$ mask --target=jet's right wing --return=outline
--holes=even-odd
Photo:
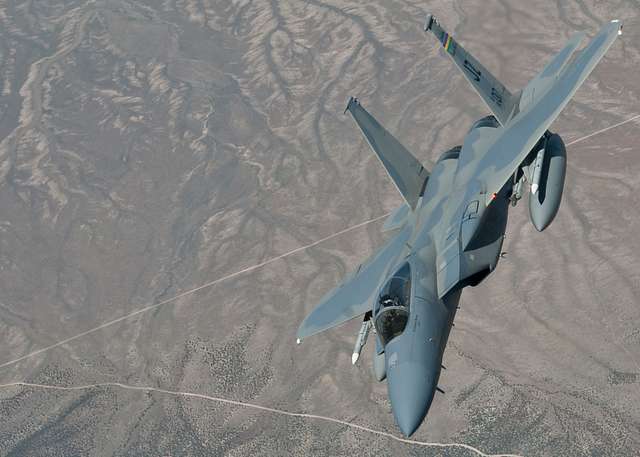
[[[299,327],[297,336],[299,340],[331,328],[372,310],[375,296],[387,275],[391,267],[395,266],[395,262],[401,253],[404,245],[407,241],[411,231],[409,227],[405,227],[392,238],[363,264],[339,286],[328,293],[305,319]]]

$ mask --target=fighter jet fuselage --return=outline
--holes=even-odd
[[[482,190],[457,175],[459,166],[465,158],[447,151],[435,165],[414,213],[410,216],[404,229],[408,232],[405,244],[398,256],[394,272],[386,285],[381,288],[374,311],[373,320],[377,335],[377,364],[384,363],[384,369],[376,369],[386,375],[390,400],[397,423],[405,435],[411,435],[423,420],[435,395],[441,370],[443,354],[463,288],[469,285],[477,285],[495,268],[499,260],[506,227],[512,187],[511,181],[493,198],[488,206],[479,203],[483,200]],[[455,270],[455,284],[440,298],[438,291],[438,273],[447,267],[450,257],[463,265]],[[384,304],[390,297],[406,306],[407,322],[394,325],[385,315],[388,311]],[[397,315],[395,320],[405,320]],[[393,333],[387,327],[393,327]]]

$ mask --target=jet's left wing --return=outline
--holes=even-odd
[[[401,194],[411,209],[415,209],[418,200],[424,190],[429,174],[422,164],[388,131],[372,116],[361,106],[357,99],[351,97],[345,111],[349,111],[360,128],[368,143],[379,159]]]
[[[302,323],[299,328],[297,336],[299,340],[331,328],[372,310],[374,297],[391,268],[401,253],[403,246],[408,239],[411,231],[409,227],[405,227],[392,238],[382,247],[366,262],[357,268],[355,272],[344,280],[342,284],[327,294]]]

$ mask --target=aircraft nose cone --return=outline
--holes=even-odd
[[[435,374],[430,372],[425,366],[417,363],[403,363],[389,369],[387,374],[389,397],[396,422],[403,434],[408,437],[412,435],[422,422],[432,402],[435,391]]]

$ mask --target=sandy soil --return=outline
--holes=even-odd
[[[432,39],[421,30],[428,10],[513,91],[523,86],[577,29],[593,35],[606,20],[623,18],[625,31],[552,128],[568,143],[640,113],[640,3],[634,1],[453,2],[308,0],[26,1],[0,0],[0,384],[22,381],[45,385],[70,386],[112,382],[220,397],[291,411],[325,415],[396,434],[384,384],[376,383],[371,374],[369,346],[358,367],[349,363],[358,325],[356,321],[295,347],[295,330],[319,298],[384,241],[380,220],[62,344],[56,344],[105,323],[391,211],[402,201],[353,124],[342,112],[350,94],[356,96],[429,167],[442,151],[460,143],[472,121],[486,114],[484,106]],[[569,166],[562,208],[554,224],[540,235],[529,222],[526,203],[512,211],[505,244],[508,255],[485,284],[465,292],[447,351],[441,385],[447,394],[437,397],[429,416],[413,438],[424,441],[470,444],[485,452],[527,455],[640,455],[640,207],[635,196],[640,192],[639,119],[568,146]],[[18,386],[0,388],[0,455],[431,455],[472,456],[468,449],[419,447],[338,424],[285,416],[199,398],[107,386],[79,391]],[[51,344],[51,349],[17,360]]]

